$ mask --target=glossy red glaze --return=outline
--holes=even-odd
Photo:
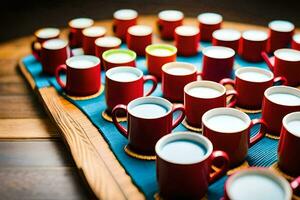
[[[148,45],[152,44],[152,33],[148,35],[141,36],[130,34],[128,31],[126,42],[129,49],[133,51],[139,56],[145,56],[145,49]]]
[[[270,29],[269,30],[269,37],[267,47],[267,51],[270,53],[274,52],[275,50],[283,48],[287,48],[291,43],[293,34],[294,34],[294,30],[290,32],[280,32]]]
[[[220,29],[222,25],[222,22],[221,22],[217,24],[206,24],[199,22],[200,36],[200,40],[203,41],[209,42],[212,41],[213,38],[212,35],[214,31]]]
[[[127,36],[127,32],[128,28],[132,26],[137,24],[137,21],[138,17],[135,18],[127,20],[123,20],[114,18],[113,23],[113,32],[115,36],[119,38],[123,41],[125,42]]]
[[[82,31],[83,29],[76,28],[70,27],[69,34],[68,36],[69,40],[70,47],[75,48],[83,47],[82,46],[82,42],[83,36]]]
[[[291,47],[292,49],[299,50],[300,52],[300,43],[299,43],[294,40],[292,40]]]
[[[111,49],[116,49],[120,48],[120,45],[112,47],[104,47],[96,45],[95,48],[95,52],[96,56],[100,59],[101,63],[100,62],[101,66],[105,67],[104,66],[104,60],[102,56],[103,52],[104,52]]]
[[[241,40],[237,39],[239,40],[229,41],[219,40],[213,37],[212,40],[212,45],[215,46],[223,46],[231,48],[236,52],[238,52],[239,45],[239,41]]]
[[[168,21],[160,19],[158,19],[157,24],[158,30],[162,39],[168,40],[172,40],[174,39],[175,29],[183,24],[183,19],[178,20],[174,21]]]
[[[96,55],[96,48],[95,41],[96,39],[104,36],[105,35],[103,35],[95,37],[92,37],[84,35],[82,37],[82,47],[85,55]]]
[[[50,37],[45,39],[46,38],[39,38],[35,33],[35,39],[36,40],[32,41],[31,46],[31,50],[34,57],[39,61],[40,61],[41,57],[41,48],[43,43],[48,40],[53,39],[59,38],[60,34],[54,37]],[[37,49],[36,44],[39,44],[40,48],[38,48]]]
[[[199,41],[200,35],[200,33],[196,34],[197,35],[188,36],[180,35],[175,32],[175,45],[177,49],[178,53],[178,55],[185,56],[193,56],[197,54],[198,53],[198,49],[200,45]]]
[[[264,51],[266,51],[267,44],[267,40],[261,41],[254,41],[248,40],[242,37],[240,40],[239,49],[238,51],[240,56],[247,61],[252,62],[258,62],[263,60],[261,53]]]
[[[153,75],[160,80],[161,80],[162,76],[162,71],[161,69],[163,65],[170,62],[174,62],[176,59],[176,53],[173,54],[169,56],[158,56],[152,55],[147,52],[146,53],[146,61],[149,74]]]

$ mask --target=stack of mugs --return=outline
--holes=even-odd
[[[197,18],[199,26],[184,25],[184,14],[177,10],[165,10],[160,12],[156,23],[160,37],[164,40],[174,40],[174,45],[162,43],[153,44],[153,30],[151,26],[138,24],[138,12],[130,9],[121,9],[113,14],[113,36],[107,36],[107,31],[105,27],[94,25],[94,20],[87,18],[78,18],[70,21],[68,41],[60,38],[60,30],[53,28],[44,28],[35,32],[35,39],[31,44],[33,56],[41,63],[44,74],[55,75],[58,83],[67,94],[74,96],[88,96],[97,93],[101,86],[101,66],[105,72],[105,87],[106,110],[119,132],[128,139],[128,148],[136,154],[155,157],[157,161],[157,173],[160,195],[167,199],[185,199],[192,198],[199,199],[205,195],[209,184],[223,175],[227,169],[238,166],[244,162],[248,154],[248,149],[260,141],[267,133],[280,138],[278,150],[278,164],[281,170],[295,177],[300,175],[300,160],[297,154],[300,150],[300,90],[296,88],[300,83],[300,34],[294,34],[295,28],[291,22],[279,20],[269,22],[269,31],[255,30],[247,30],[242,33],[234,29],[222,28],[223,17],[216,13],[202,13]],[[291,199],[292,189],[296,190],[300,183],[300,178],[296,179],[290,186],[285,179],[263,168],[253,168],[237,172],[226,181],[225,188],[225,199]],[[200,41],[211,42],[211,46],[202,48],[202,70],[200,73],[194,64],[176,61],[177,56],[192,57],[200,54]],[[265,61],[270,70],[254,67],[243,67],[232,72],[236,54],[246,61],[251,62]],[[170,134],[183,120],[190,126],[202,130],[202,135],[190,132],[181,132]],[[234,107],[250,110],[262,110],[262,118],[251,120],[247,114]],[[136,65],[137,56],[146,57],[146,63],[149,75],[145,75]],[[149,96],[156,90],[159,81],[161,83],[162,97]],[[250,138],[250,130],[259,123],[260,131]],[[127,129],[118,120],[120,116],[127,117]],[[211,174],[211,167],[215,163],[220,169],[217,173]],[[60,79],[60,74],[63,70],[66,74],[66,83]],[[76,55],[74,48],[82,48],[83,55]],[[121,48],[122,43],[126,43],[128,49]],[[226,90],[229,84],[233,89]],[[144,83],[151,82],[151,87]],[[233,73],[235,78],[231,79]]]

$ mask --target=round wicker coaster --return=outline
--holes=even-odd
[[[67,97],[72,99],[73,100],[86,100],[95,98],[99,96],[104,92],[104,87],[106,86],[102,85],[100,86],[100,90],[96,93],[92,95],[86,96],[80,97],[82,96],[73,96],[66,94],[65,94]]]
[[[270,135],[272,134],[266,133],[266,137],[267,137],[274,140],[279,140],[280,138],[280,136]]]
[[[236,167],[229,169],[226,174],[229,175],[231,175],[240,170],[249,168],[250,167],[247,161],[244,162],[240,165]],[[221,169],[217,168],[219,167],[214,166],[212,166],[212,169],[216,172]]]
[[[124,148],[125,153],[134,158],[136,158],[142,160],[146,160],[151,161],[156,160],[156,156],[154,155],[144,155],[137,153],[130,149],[130,148],[127,144]]]
[[[192,131],[201,133],[202,132],[202,128],[192,127],[194,126],[189,125],[187,121],[186,122],[186,118],[182,121],[182,125],[186,128]]]
[[[109,115],[105,109],[101,114],[102,118],[107,121],[109,122],[113,122],[112,118],[110,114]],[[117,121],[119,122],[123,122],[127,121],[127,117],[126,116],[124,117],[117,117]]]
[[[270,170],[274,171],[276,173],[281,176],[282,176],[289,181],[291,181],[296,177],[293,177],[289,175],[288,175],[280,169],[277,162],[274,163],[274,164],[270,166]]]
[[[300,85],[295,87],[298,89],[300,89]]]
[[[237,106],[235,106],[235,108],[245,113],[252,114],[256,114],[261,112],[262,110],[261,109],[255,110],[251,110],[243,108],[241,108]]]
[[[158,194],[160,193],[155,193],[154,196],[154,200],[165,200]],[[206,194],[205,196],[200,199],[201,200],[208,200],[208,198]]]

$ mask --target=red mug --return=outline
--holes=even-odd
[[[141,97],[131,101],[127,106],[120,104],[113,109],[112,114],[113,121],[116,127],[124,137],[128,138],[128,146],[135,152],[147,155],[155,155],[155,145],[158,140],[165,135],[169,134],[175,128],[180,124],[184,117],[184,109],[182,105],[174,105],[165,99],[158,97]],[[127,117],[128,125],[126,130],[117,120],[117,115],[119,111],[127,112]],[[173,113],[177,111],[181,112],[175,120],[173,120]]]
[[[160,12],[159,11],[157,25],[158,26],[158,30],[162,39],[169,40],[173,40],[174,38],[174,32],[177,27],[182,25],[183,23],[184,15],[181,11],[175,10],[165,10]]]
[[[100,72],[101,74],[100,63],[100,59],[94,56],[84,55],[79,56],[74,56],[66,60],[65,64],[61,65],[57,67],[55,73],[56,79],[58,83],[61,87],[68,95],[75,96],[87,96],[92,95],[96,93],[100,90],[101,79]],[[66,83],[63,82],[60,77],[60,72],[66,72]]]
[[[223,21],[223,17],[220,15],[216,13],[203,13],[199,15],[198,16],[197,18],[198,20],[200,32],[200,40],[203,41],[212,41],[212,36],[213,32],[221,28],[222,23]]]
[[[103,60],[103,64],[104,68],[106,71],[112,68],[120,66],[128,66],[135,67],[136,65],[135,61],[136,57],[136,53],[133,51],[126,49],[112,49],[105,51],[102,55]]]
[[[206,193],[208,189],[208,185],[224,175],[228,168],[229,163],[229,159],[226,153],[222,151],[213,151],[213,146],[209,139],[199,134],[191,132],[178,132],[169,134],[161,138],[157,143],[155,147],[157,160],[156,165],[157,178],[159,191],[159,195],[164,199],[201,199]],[[216,163],[222,164],[218,172],[212,173],[212,165]]]
[[[300,34],[295,34],[292,39],[292,44],[291,45],[292,49],[299,50],[300,52]]]
[[[40,60],[41,54],[41,47],[44,42],[51,39],[59,38],[60,34],[60,30],[56,28],[43,28],[38,30],[34,33],[35,39],[31,44],[31,48],[33,56],[38,60]]]
[[[264,92],[264,96],[262,106],[262,118],[265,122],[267,126],[267,132],[270,134],[278,136],[280,135],[280,133],[282,122],[283,117],[289,113],[297,111],[300,111],[300,90],[292,87],[286,86],[274,86],[269,88]]]
[[[145,56],[145,49],[147,46],[152,44],[152,29],[150,26],[142,25],[135,25],[128,28],[127,39],[126,38],[127,47],[131,50],[135,52],[136,52],[137,55],[141,56]]]
[[[175,29],[175,45],[178,51],[178,55],[187,56],[193,56],[197,54],[198,52],[199,44],[200,32],[198,27],[183,25],[184,26],[180,26]]]
[[[156,88],[157,84],[157,80],[154,76],[148,75],[144,76],[142,71],[140,69],[131,67],[118,67],[110,69],[106,72],[106,84],[105,95],[107,107],[107,111],[111,112],[116,105],[121,104],[127,105],[131,101],[139,97],[151,95]],[[147,81],[152,81],[152,86],[148,92],[144,93],[144,86]]]
[[[162,73],[162,69],[161,69],[163,65],[170,62],[174,62],[176,59],[177,48],[171,45],[165,44],[153,44],[146,47],[146,63],[148,70],[149,74],[153,75],[160,80],[161,80]]]
[[[266,126],[264,121],[260,119],[251,120],[249,116],[241,111],[233,108],[215,108],[208,111],[203,115],[202,120],[202,134],[211,140],[216,150],[221,150],[227,153],[229,157],[231,167],[237,166],[243,163],[248,155],[248,149],[251,147],[263,138],[265,134],[265,128]],[[257,124],[261,124],[261,128],[259,132],[254,136],[250,138],[250,131],[252,127]]]
[[[70,47],[75,48],[77,48],[82,47],[83,33],[82,34],[83,29],[90,27],[94,24],[94,21],[92,19],[88,18],[77,18],[70,21],[69,22],[69,35],[68,35]]]
[[[279,142],[278,151],[278,164],[281,169],[286,172],[290,175],[297,176],[300,174],[300,160],[299,156],[300,148],[300,112],[294,112],[285,116],[282,121],[281,137]]]
[[[124,41],[126,40],[127,32],[128,28],[137,24],[138,15],[137,11],[130,9],[122,9],[115,11],[113,15],[113,27],[112,27],[114,35]]]
[[[221,79],[231,77],[234,61],[234,57],[235,53],[233,49],[227,47],[217,46],[211,46],[203,49],[202,54],[203,52],[202,71],[202,79],[205,80],[209,80],[217,82],[219,82]]]
[[[262,55],[261,57],[261,52],[263,52],[266,50],[268,37],[267,33],[263,31],[255,30],[249,30],[242,33],[242,38],[240,39],[239,50],[239,55],[245,60],[251,62],[259,62],[263,60]]]
[[[287,85],[292,86],[299,86],[300,84],[300,80],[299,76],[300,72],[300,51],[292,49],[279,49],[274,52],[274,56],[273,58],[269,58],[267,54],[264,52],[262,52],[262,56],[270,69],[274,74],[276,76],[284,76],[287,80]]]
[[[163,97],[171,101],[172,102],[183,102],[184,96],[184,89],[185,85],[189,83],[197,80],[197,76],[201,75],[200,74],[197,70],[196,66],[192,64],[183,62],[171,62],[163,65],[162,70],[162,85],[161,83],[162,89]]]
[[[103,36],[105,37],[101,37],[97,39],[96,38],[95,45],[96,47],[95,52],[96,56],[100,59],[101,63],[102,67],[103,65],[103,59],[102,54],[106,51],[112,49],[116,49],[120,48],[121,43],[122,43],[120,39],[116,37],[112,36]]]
[[[215,46],[223,46],[228,47],[232,49],[236,52],[238,52],[240,37],[241,39],[241,34],[239,31],[232,29],[220,29],[215,31],[214,31],[212,35],[212,45]]]
[[[240,170],[235,173],[229,177],[225,183],[224,192],[224,196],[223,200],[232,200],[241,199],[245,200],[264,199],[281,199],[288,200],[293,199],[293,191],[299,190],[300,183],[300,179],[299,177],[290,183],[283,177],[276,173],[266,168],[252,167],[251,168]]]
[[[230,107],[234,107],[236,103],[236,91],[226,91],[225,87],[218,83],[210,81],[202,81],[198,80],[200,81],[195,81],[188,84],[184,87],[184,104],[186,113],[186,117],[187,123],[194,127],[200,128],[202,127],[202,123],[201,119],[204,113],[211,109],[218,107],[226,107],[226,105]],[[228,96],[234,96],[231,100],[227,105],[226,101]]]
[[[277,50],[277,49],[286,48],[289,46],[292,40],[292,37],[294,33],[295,27],[291,22],[282,20],[273,20],[275,21],[271,21],[268,25],[269,29],[269,37],[267,50],[270,54],[271,53]]]
[[[93,26],[88,28],[87,28],[82,31],[83,35],[82,43],[82,47],[84,52],[84,54],[89,55],[96,55],[95,52],[96,47],[95,42],[96,39],[102,37],[106,34],[106,30],[104,27],[98,26]]]
[[[273,73],[267,70],[255,67],[245,67],[235,70],[235,80],[230,79],[226,78],[219,82],[224,86],[228,84],[233,86],[235,91],[237,92],[237,106],[248,109],[260,109],[261,107],[264,94],[264,91],[275,83],[279,82],[283,85],[285,85],[287,81],[284,77],[276,77],[275,79]]]
[[[50,39],[52,40],[48,40],[42,44],[41,52],[40,55],[40,59],[42,66],[43,73],[50,75],[54,75],[56,69],[59,65],[64,64],[66,60],[70,57],[70,50],[68,46],[68,42],[62,39]]]

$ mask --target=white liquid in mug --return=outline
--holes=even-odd
[[[244,130],[246,128],[246,124],[245,121],[236,116],[230,115],[220,114],[222,115],[217,115],[210,117],[212,118],[207,119],[207,124],[208,126],[213,128],[215,131],[222,132],[236,132]]]
[[[59,30],[55,28],[45,28],[38,30],[36,34],[39,38],[44,38],[44,39],[48,38],[52,38],[58,36],[59,34]]]
[[[233,199],[250,200],[283,200],[285,199],[284,195],[285,193],[282,187],[275,181],[269,177],[261,175],[256,175],[252,174],[250,175],[246,175],[238,178],[234,181],[229,189],[229,193],[231,194],[231,198]]]
[[[121,40],[119,38],[111,36],[107,36],[99,38],[95,41],[96,45],[97,45],[101,47],[116,47],[120,45],[121,44]]]
[[[192,96],[194,97],[203,98],[214,98],[220,96],[221,92],[220,91],[213,88],[206,87],[202,87],[198,86],[200,87],[194,87],[189,89],[187,93]]]
[[[149,119],[154,118],[158,118],[164,116],[168,111],[165,107],[157,104],[151,103],[144,103],[146,104],[141,104],[136,106],[131,109],[131,113],[135,116],[141,118],[145,118]]]
[[[86,59],[75,59],[73,60],[68,64],[71,66],[71,67],[79,69],[83,69],[91,67],[92,67],[96,64],[94,62]]]
[[[126,53],[114,53],[107,55],[105,59],[109,62],[114,63],[124,63],[129,62],[133,60],[132,56]]]
[[[192,70],[186,68],[174,67],[172,68],[170,68],[166,71],[170,74],[175,75],[187,75],[192,73]]]
[[[286,93],[272,93],[274,94],[270,94],[268,97],[271,101],[276,103],[278,104],[292,106],[300,105],[300,97],[297,96],[292,94]]]
[[[155,48],[157,49],[153,49],[150,51],[151,55],[158,56],[169,56],[173,55],[173,52],[167,49],[163,48]]]
[[[138,79],[138,77],[135,73],[127,72],[117,72],[112,74],[111,73],[110,78],[113,80],[122,82],[126,82],[133,81]]]
[[[64,48],[67,44],[68,43],[64,40],[60,39],[52,39],[50,40],[49,40],[43,43],[43,47],[46,49],[54,50],[59,49],[60,49]]]
[[[291,121],[287,123],[287,127],[290,132],[299,137],[300,137],[300,119],[296,120],[291,120]]]
[[[183,164],[194,163],[198,162],[205,156],[207,152],[206,148],[202,145],[192,141],[188,140],[180,139],[182,140],[171,141],[173,142],[168,143],[164,146],[162,148],[160,153],[162,157],[166,159],[171,162]]]
[[[262,73],[256,72],[252,71],[254,72],[243,72],[238,75],[241,79],[253,82],[265,82],[271,79],[270,78],[268,75]]]

